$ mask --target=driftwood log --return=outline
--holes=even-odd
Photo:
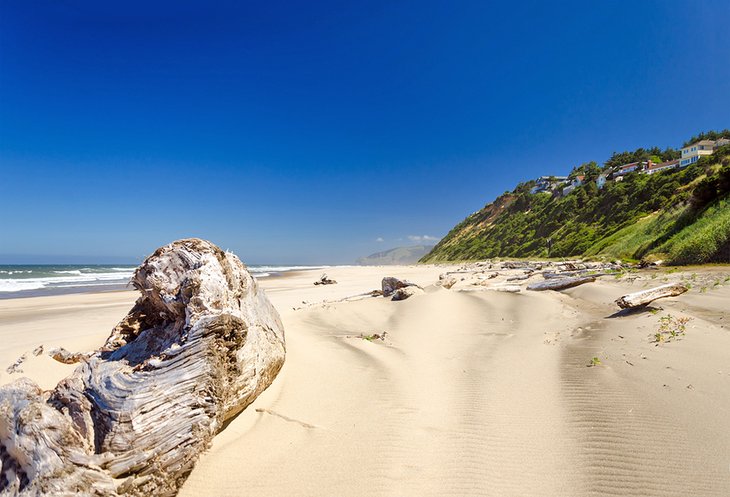
[[[398,289],[407,287],[412,286],[416,286],[415,284],[406,280],[401,280],[397,278],[393,277],[383,277],[381,284],[382,292],[383,296],[387,297],[392,295]]]
[[[73,353],[62,347],[51,350],[48,355],[55,360],[62,363],[67,364],[72,364],[77,363],[87,358],[92,354],[80,353],[79,352]]]
[[[581,277],[571,277],[556,279],[549,279],[544,281],[533,283],[527,286],[527,290],[537,291],[552,290],[559,290],[574,287],[586,283],[595,281],[595,276],[583,276]]]
[[[284,333],[280,317],[239,259],[200,239],[186,239],[162,247],[144,261],[132,277],[132,283],[142,294],[130,312],[113,330],[104,347],[94,353],[52,391],[45,392],[26,377],[0,389],[0,495],[175,495],[199,456],[226,422],[250,404],[273,380],[283,364],[285,354]]]
[[[672,283],[663,285],[650,289],[625,295],[615,301],[618,306],[623,309],[640,307],[648,304],[657,299],[667,297],[677,296],[688,291],[687,287],[678,283]]]
[[[392,293],[392,301],[399,301],[408,299],[412,296],[425,293],[421,287],[414,285],[410,285],[410,286],[399,288]]]
[[[19,357],[16,361],[7,368],[6,367],[6,371],[10,374],[18,373],[22,373],[21,365],[27,360],[27,354],[23,354],[23,355]]]
[[[328,278],[327,274],[326,273],[321,275],[319,280],[314,282],[314,285],[326,285],[337,284],[337,281]]]
[[[543,279],[557,279],[569,277],[573,277],[579,275],[578,271],[555,272],[550,271],[550,272],[546,271],[542,273]]]

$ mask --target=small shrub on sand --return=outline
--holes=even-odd
[[[594,367],[598,366],[602,364],[599,358],[597,357],[593,357],[589,362],[587,366],[588,367]]]
[[[669,314],[665,316],[660,317],[658,330],[653,336],[653,342],[657,344],[664,342],[668,342],[679,338],[685,334],[687,324],[691,318],[687,317],[675,317]]]

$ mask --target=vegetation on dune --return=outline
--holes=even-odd
[[[657,252],[669,254],[667,258],[670,263],[678,265],[707,262],[730,262],[730,199],[726,198],[708,207],[695,222],[685,227],[657,248]]]
[[[569,178],[584,175],[584,183],[565,196],[554,193],[530,193],[535,181],[520,184],[511,192],[507,192],[454,227],[421,262],[472,260],[499,257],[569,257],[584,256],[635,260],[644,259],[661,259],[674,264],[714,262],[730,262],[730,146],[725,146],[685,168],[668,170],[649,175],[637,173],[628,174],[620,181],[609,181],[599,190],[594,179],[622,164],[644,160],[670,160],[678,157],[678,152],[671,149],[642,149],[632,152],[614,153],[602,168],[594,162],[583,164],[572,171]],[[730,131],[703,133],[693,139],[711,139],[730,134]]]

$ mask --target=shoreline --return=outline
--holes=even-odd
[[[0,292],[0,300],[6,300],[30,298],[83,294],[90,294],[133,291],[135,290],[130,283],[122,283],[118,284],[97,285],[58,287],[23,290],[8,292]],[[260,276],[256,277],[256,273],[251,273],[259,281],[266,279],[289,277],[288,275],[302,271],[298,269],[290,271],[277,271],[267,272],[265,276]]]
[[[83,294],[98,294],[129,291],[135,291],[128,283],[123,285],[103,285],[104,288],[94,288],[93,286],[40,289],[24,290],[13,292],[4,292],[0,293],[0,300],[7,300],[31,298]]]
[[[460,272],[452,290],[434,284],[443,272],[463,270],[465,265],[332,267],[325,270],[336,285],[314,286],[323,269],[299,271],[257,281],[282,316],[287,340],[287,361],[272,386],[221,431],[190,474],[179,495],[239,495],[242,487],[258,495],[516,495],[579,496],[597,493],[724,496],[730,493],[730,376],[730,325],[726,302],[730,301],[730,268],[639,270],[561,291],[502,293],[475,284],[477,273]],[[45,354],[51,347],[62,346],[73,352],[98,348],[137,298],[136,291],[125,291],[0,300],[0,385],[26,375],[50,389],[76,366],[57,363]],[[689,293],[657,301],[639,312],[621,313],[613,301],[620,295],[663,284],[663,280],[693,282]],[[399,303],[379,296],[347,302],[342,300],[380,287],[384,275],[408,279],[422,286],[426,291]],[[656,344],[651,339],[664,321],[687,317],[686,333]],[[25,352],[24,374],[10,374],[4,369]],[[42,342],[46,351],[37,357],[31,351]],[[386,331],[385,339],[363,339]],[[600,364],[588,367],[595,356]]]

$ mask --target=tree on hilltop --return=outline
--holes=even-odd
[[[705,140],[711,140],[715,141],[721,138],[726,138],[730,139],[730,129],[726,129],[719,131],[715,131],[713,130],[699,133],[699,135],[693,137],[688,141],[683,144],[683,147],[686,147],[698,141]]]

